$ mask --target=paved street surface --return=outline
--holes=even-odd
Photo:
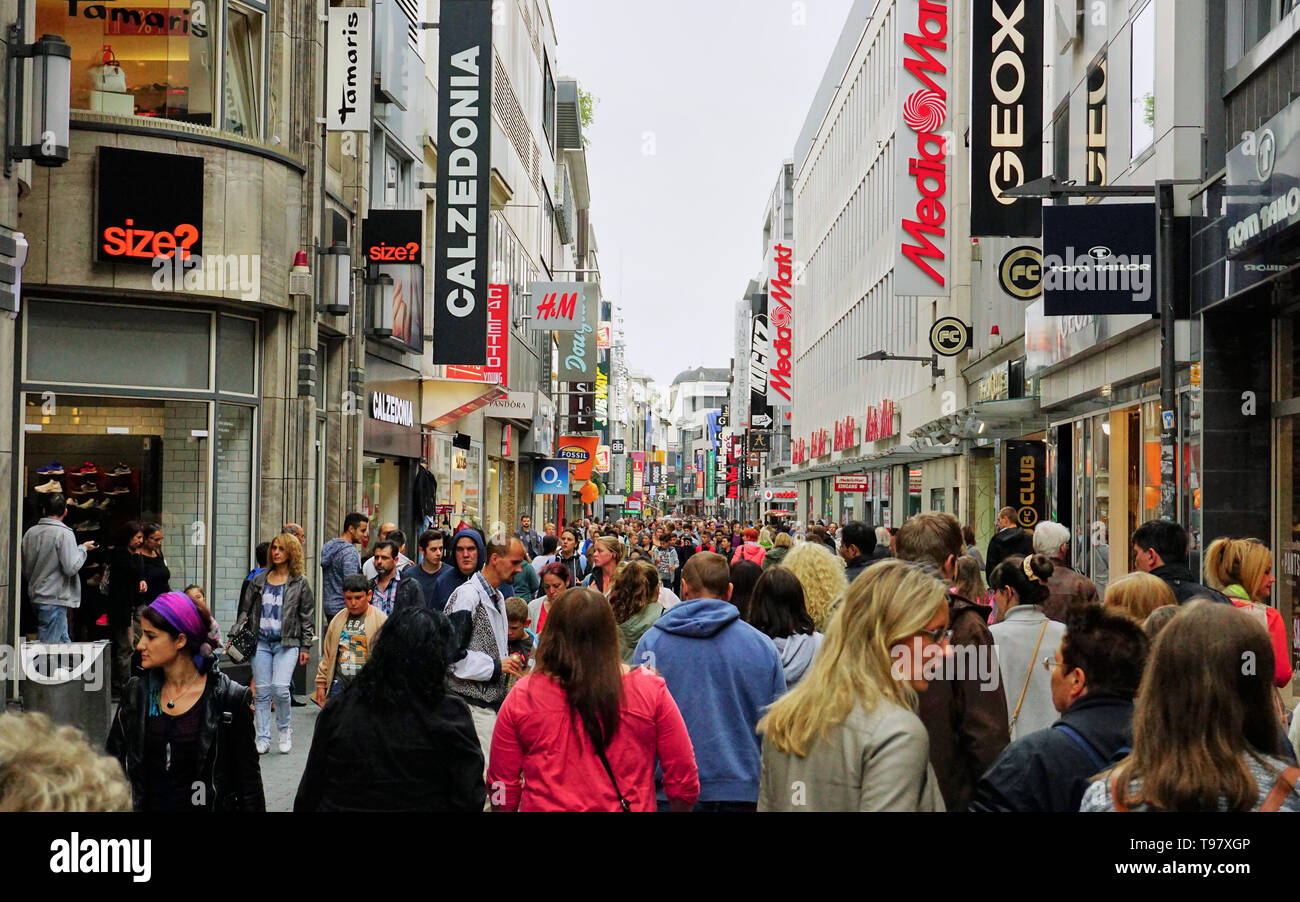
[[[270,751],[261,757],[261,769],[267,812],[291,812],[297,788],[306,763],[316,721],[321,709],[309,702],[306,707],[293,707],[293,749],[288,755],[281,754],[278,749],[278,738],[272,721],[272,746]]]

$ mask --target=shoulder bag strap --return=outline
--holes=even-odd
[[[1065,723],[1058,722],[1053,727],[1072,739],[1087,756],[1095,767],[1100,771],[1105,768],[1106,762],[1087,740],[1077,731]]]
[[[597,753],[615,790],[617,796],[618,796],[622,812],[628,813],[632,810],[630,804],[623,795],[619,787],[611,766],[603,749],[599,749]]]
[[[1288,795],[1294,790],[1297,780],[1300,776],[1300,767],[1287,767],[1280,773],[1270,793],[1258,811],[1263,812],[1274,812],[1279,810],[1281,805]]]
[[[1014,729],[1034,670],[1038,662],[1037,657],[1045,631],[1049,621],[1045,619],[1029,663],[1020,695],[1009,723],[1009,732]]]

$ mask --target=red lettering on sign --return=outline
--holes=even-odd
[[[192,224],[182,223],[170,231],[157,231],[146,229],[134,229],[134,219],[125,219],[125,227],[111,226],[104,229],[102,249],[109,256],[141,258],[151,260],[158,257],[170,259],[179,248],[182,261],[190,259],[190,248],[199,240],[199,229]]]

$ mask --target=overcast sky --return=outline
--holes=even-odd
[[[762,265],[762,216],[784,160],[789,158],[853,0],[669,0],[550,0],[558,42],[557,75],[574,77],[600,101],[587,136],[592,212],[605,296],[621,303],[625,321],[629,368],[649,372],[665,389],[679,372],[695,366],[726,367],[732,357],[734,303]]]

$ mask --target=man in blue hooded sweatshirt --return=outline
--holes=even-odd
[[[433,596],[428,603],[433,610],[442,611],[453,592],[482,568],[486,561],[486,554],[484,541],[478,531],[473,529],[463,529],[456,534],[452,544],[450,567],[444,566],[443,571],[435,583]]]
[[[635,650],[632,663],[653,667],[664,679],[680,711],[694,746],[700,781],[700,796],[695,811],[755,811],[758,795],[760,771],[760,741],[755,728],[766,707],[787,691],[781,661],[773,640],[740,619],[739,610],[729,602],[731,591],[728,562],[715,552],[693,554],[682,572],[682,602],[663,615],[642,637]],[[669,810],[661,789],[660,810]]]

